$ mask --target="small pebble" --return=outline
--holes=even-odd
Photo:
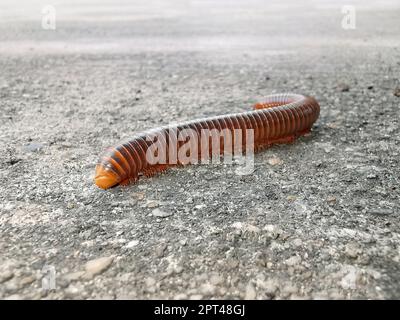
[[[125,248],[130,249],[134,248],[135,247],[139,244],[139,241],[137,240],[134,240],[130,241],[126,246],[125,244]]]
[[[109,268],[112,263],[114,258],[111,256],[109,257],[103,257],[92,260],[87,262],[85,266],[85,269],[88,276],[92,276],[97,275],[103,272]]]
[[[134,196],[137,200],[143,200],[145,197],[145,192],[136,192],[135,191]]]
[[[285,264],[289,266],[295,266],[301,263],[301,258],[298,256],[293,256],[291,257],[286,260],[285,259]]]
[[[23,150],[26,152],[36,152],[41,150],[44,146],[42,143],[36,142],[31,142],[23,147]]]
[[[373,215],[380,216],[384,216],[393,214],[393,210],[389,209],[378,208],[374,209],[371,209],[367,212]]]
[[[146,205],[148,208],[155,208],[159,206],[159,203],[156,201],[148,201]]]
[[[254,300],[256,297],[256,291],[253,284],[250,281],[246,287],[244,299],[247,300]]]
[[[357,288],[357,285],[361,278],[360,272],[354,267],[349,267],[348,266],[346,275],[341,279],[340,284],[343,289],[353,289],[353,290]]]
[[[211,296],[215,294],[216,288],[215,286],[209,283],[205,283],[200,286],[200,290],[201,294],[205,295],[206,296]]]
[[[84,271],[76,271],[78,272],[74,272],[63,275],[63,278],[68,282],[75,281],[81,278],[85,273]]]
[[[327,198],[327,202],[330,203],[335,203],[336,202],[336,198],[334,196],[330,196]]]
[[[301,239],[299,238],[297,238],[293,240],[293,245],[297,247],[301,246],[303,243]]]
[[[360,247],[355,243],[348,243],[345,248],[345,253],[348,257],[353,258],[357,258],[357,257],[361,252]]]
[[[1,273],[0,274],[0,283],[6,282],[7,281],[13,278],[14,274],[12,271],[8,270],[5,271]]]
[[[217,274],[210,276],[210,283],[213,285],[218,285],[222,283],[224,279],[223,278],[223,277]]]
[[[33,275],[25,277],[20,280],[20,285],[23,286],[23,287],[28,285],[32,283],[36,280],[36,276]]]
[[[339,83],[337,87],[339,91],[344,92],[348,92],[350,90],[350,86],[349,85],[344,83]]]
[[[272,157],[268,159],[267,162],[272,166],[280,165],[284,162],[278,157]]]
[[[278,285],[277,281],[271,279],[266,281],[263,284],[263,288],[266,295],[272,298],[273,297],[274,297],[279,288]]]
[[[154,279],[155,278],[149,277],[145,279],[145,285],[148,287],[154,286],[156,284],[156,280]]]
[[[160,258],[163,257],[167,248],[167,244],[163,243],[159,245],[155,248],[155,252],[156,256]]]
[[[172,212],[166,212],[161,210],[157,208],[152,211],[152,215],[155,217],[164,218],[174,215],[173,214]]]

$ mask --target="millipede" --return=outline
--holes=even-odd
[[[297,94],[286,93],[270,95],[266,97],[264,102],[255,104],[253,110],[184,122],[176,125],[159,127],[139,133],[129,140],[107,149],[101,157],[96,166],[94,182],[99,188],[106,189],[119,185],[125,185],[135,182],[142,176],[148,177],[175,165],[182,165],[181,161],[173,162],[168,155],[178,153],[178,149],[188,141],[184,140],[171,144],[171,132],[178,134],[189,128],[197,143],[200,144],[203,130],[213,130],[218,133],[239,131],[244,134],[239,139],[244,146],[247,142],[244,133],[249,130],[253,131],[253,148],[255,152],[274,144],[287,143],[293,142],[297,137],[307,134],[318,117],[320,112],[320,107],[317,101],[313,97]],[[149,149],[154,145],[154,136],[159,137],[168,137],[157,142],[166,151],[167,157],[165,163],[155,163],[148,158]],[[227,149],[222,141],[216,151],[209,146],[208,156],[215,152],[222,154]],[[199,144],[197,150],[202,149]]]

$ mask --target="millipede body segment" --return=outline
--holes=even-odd
[[[253,110],[241,113],[230,114],[185,122],[174,126],[165,126],[139,133],[130,140],[111,148],[107,149],[97,164],[94,181],[99,188],[106,189],[118,185],[125,185],[136,180],[142,175],[149,176],[175,165],[191,163],[196,163],[196,161],[183,162],[176,156],[184,144],[187,148],[188,141],[192,138],[192,147],[199,152],[201,148],[202,134],[206,130],[220,134],[232,132],[234,137],[243,145],[249,142],[245,133],[251,130],[253,135],[252,143],[256,151],[273,144],[292,142],[296,138],[310,131],[313,124],[318,118],[320,110],[318,102],[312,97],[295,94],[275,94],[266,97],[265,102],[256,104]],[[226,152],[226,147],[223,151],[224,141],[218,144],[216,151],[211,149],[212,143],[208,144],[207,155]],[[148,159],[152,147],[156,151],[152,153],[165,161],[154,162],[154,159]],[[181,135],[185,132],[190,134]],[[154,148],[157,143],[158,149]],[[235,151],[228,148],[232,153]],[[219,135],[218,140],[223,136]],[[180,135],[184,139],[179,139]]]

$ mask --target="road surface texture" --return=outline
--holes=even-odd
[[[48,13],[50,1],[27,1],[25,6],[6,0],[0,6],[0,299],[130,299],[165,298],[188,299],[319,299],[400,298],[399,156],[400,152],[399,118],[400,98],[400,4],[396,1],[305,1],[271,1],[267,6],[261,1],[110,1],[55,1],[56,29],[50,29],[42,19]],[[298,139],[294,144],[275,146],[256,155],[254,173],[244,176],[235,174],[237,164],[201,165],[175,169],[127,187],[102,191],[93,184],[94,167],[104,149],[145,129],[191,119],[247,110],[266,95],[279,92],[294,92],[315,96],[321,104],[321,114],[310,135]],[[342,5],[353,5],[356,11],[356,29],[347,29]]]

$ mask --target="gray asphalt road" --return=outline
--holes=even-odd
[[[41,25],[43,1],[36,1],[17,7],[7,0],[0,5],[0,246],[0,299],[117,298],[235,298],[261,299],[312,298],[352,299],[363,298],[400,298],[399,147],[400,67],[400,7],[396,1],[384,1],[378,6],[372,1],[309,1],[301,5],[294,1],[272,1],[268,6],[259,1],[196,1],[106,2],[56,2],[56,30],[44,30]],[[290,145],[275,146],[256,155],[254,173],[247,176],[235,175],[235,165],[194,166],[177,169],[128,187],[102,191],[93,185],[94,166],[103,149],[144,129],[164,124],[225,113],[247,110],[264,96],[276,92],[296,92],[315,96],[321,104],[321,115],[311,134]],[[342,5],[354,5],[356,10],[356,29],[342,29]]]

